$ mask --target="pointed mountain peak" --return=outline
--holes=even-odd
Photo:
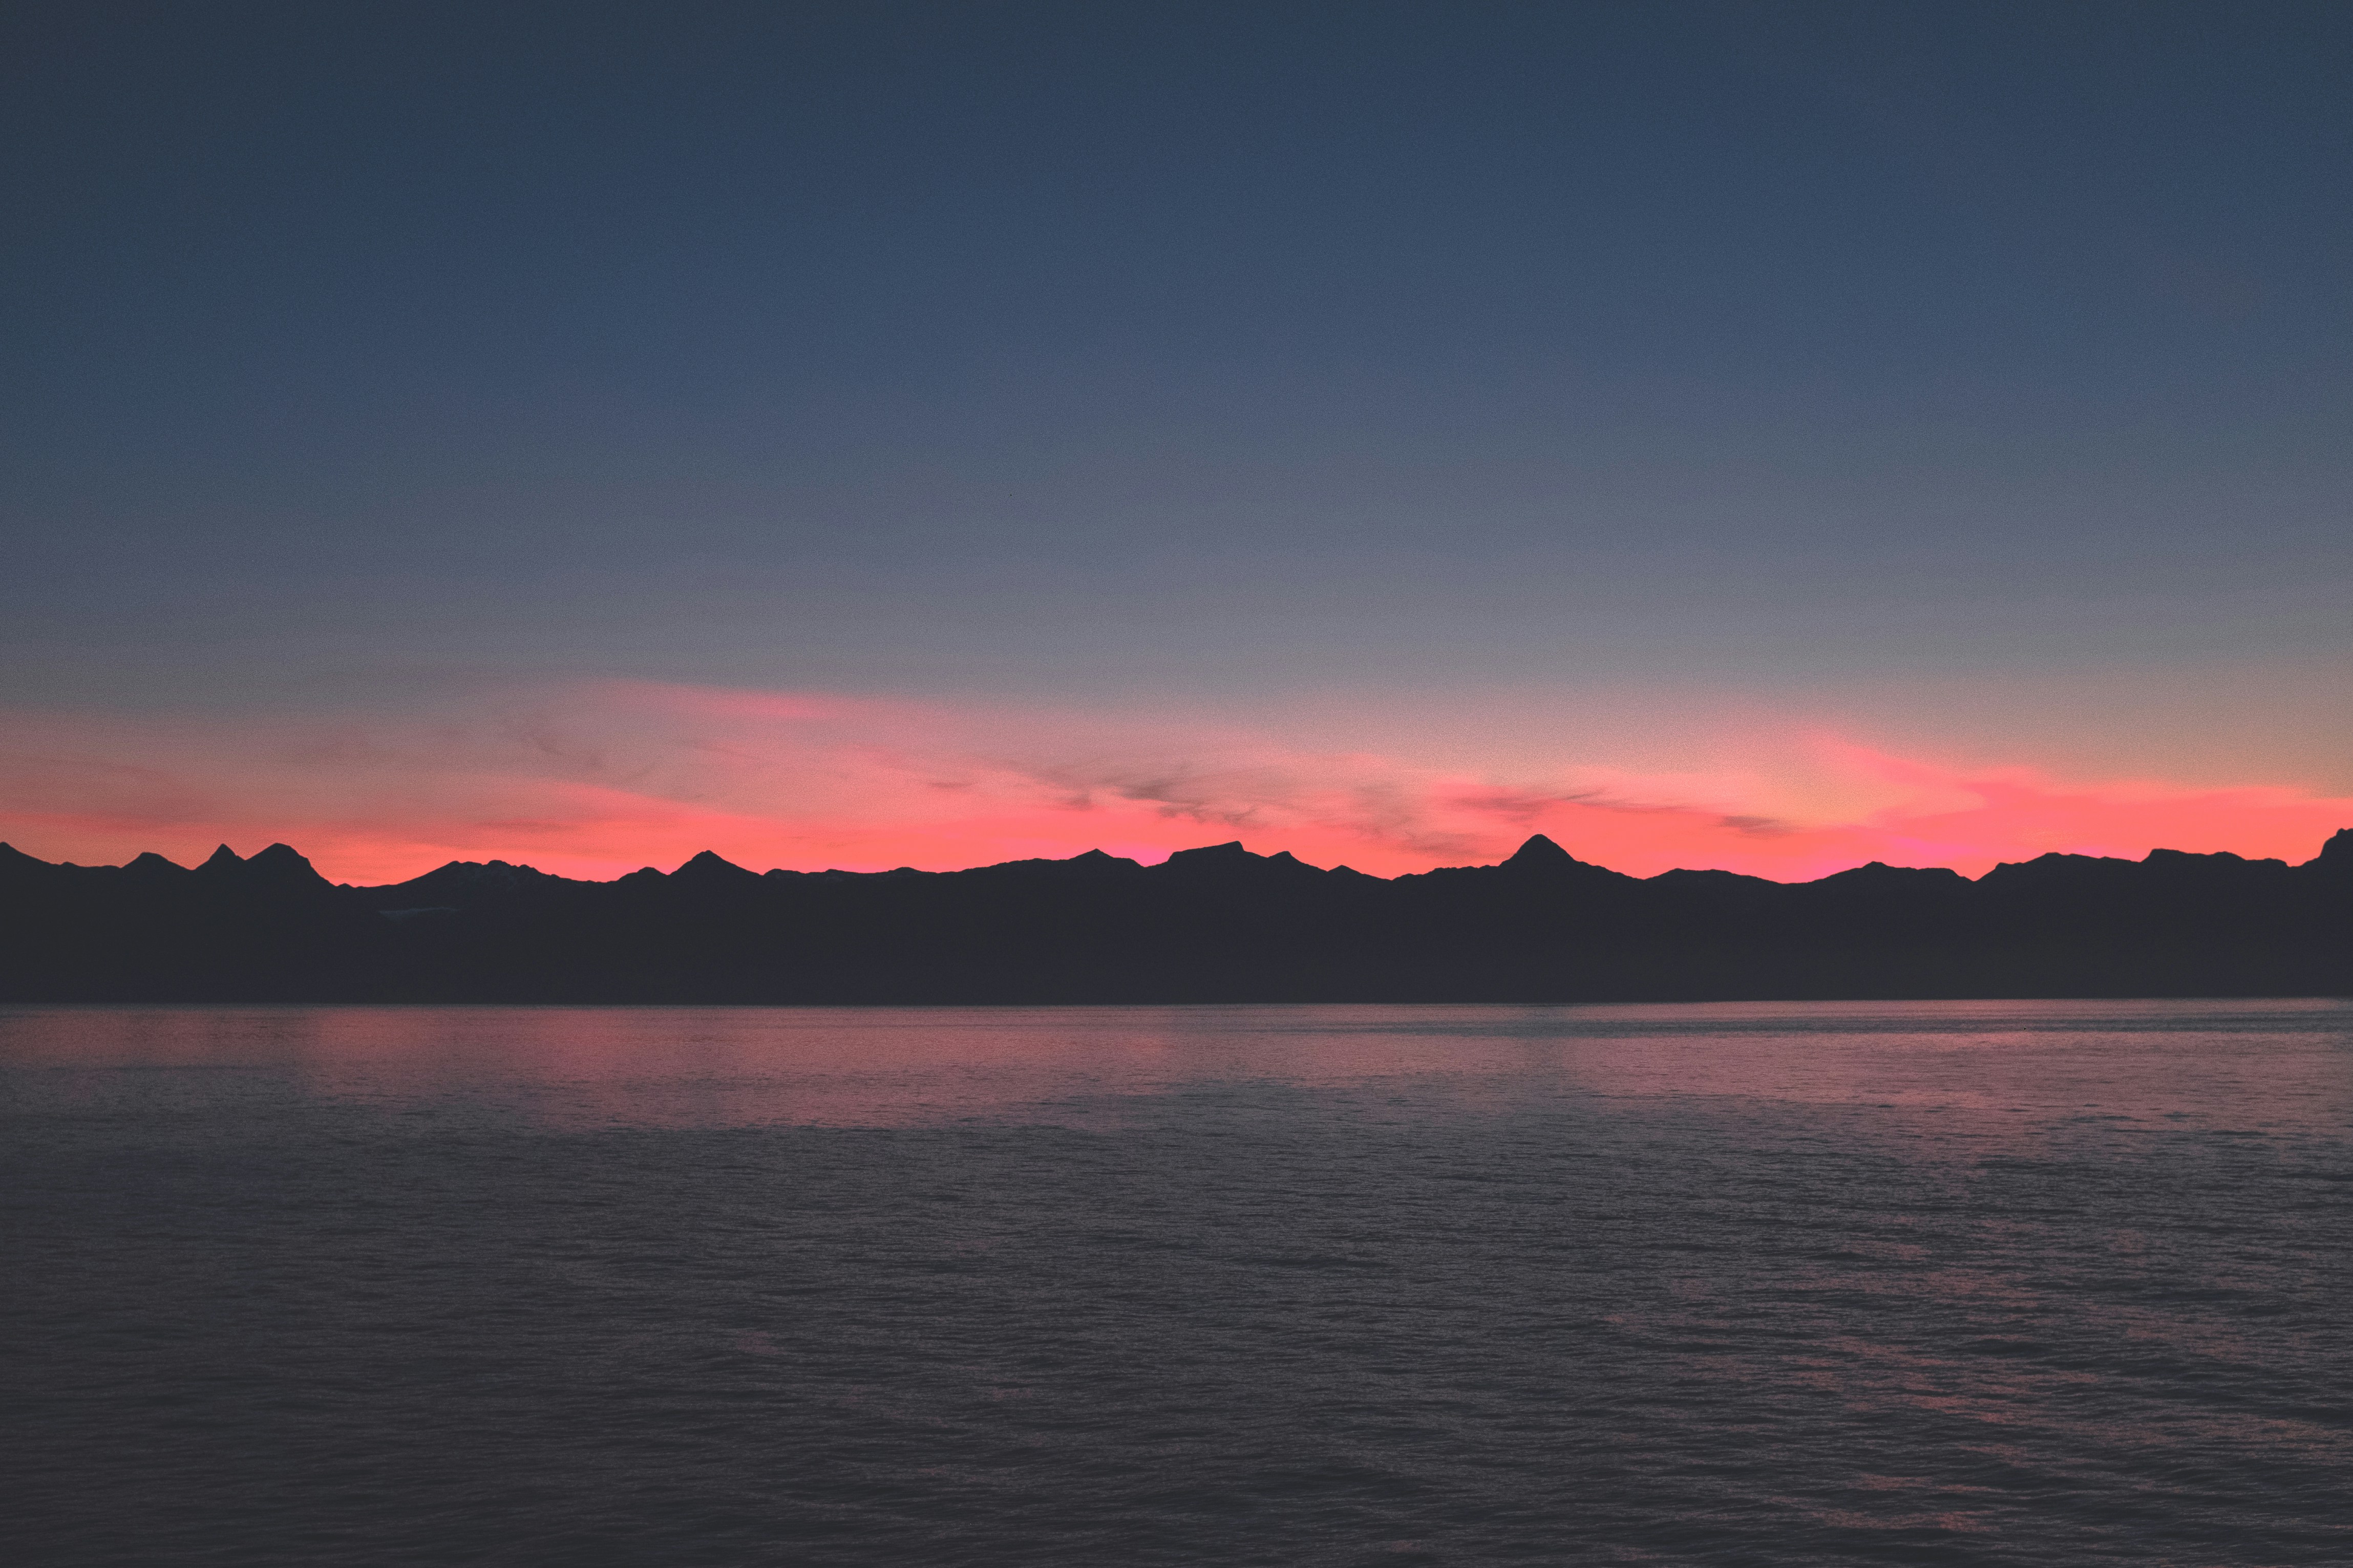
[[[708,849],[698,853],[681,865],[672,875],[691,881],[713,882],[757,879],[758,874],[728,860]]]
[[[274,844],[242,860],[224,844],[196,870],[209,879],[246,889],[274,888],[283,889],[322,888],[329,885],[304,857],[283,843]]]
[[[1542,833],[1529,837],[1503,865],[1507,868],[1519,870],[1551,870],[1569,868],[1580,864],[1556,843]]]
[[[126,863],[124,870],[143,877],[184,876],[188,874],[188,869],[154,852],[143,852]]]

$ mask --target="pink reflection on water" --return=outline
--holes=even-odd
[[[1963,1183],[1972,1163],[2055,1133],[2184,1125],[2245,1133],[2339,1132],[2353,1120],[2353,1005],[2335,1001],[1736,1004],[1623,1006],[1258,1006],[869,1009],[459,1007],[50,1007],[0,1009],[0,1067],[48,1069],[54,1094],[120,1096],[129,1077],[165,1070],[272,1073],[313,1096],[388,1109],[452,1103],[504,1110],[554,1127],[816,1125],[889,1127],[1008,1118],[1076,1125],[1116,1124],[1143,1099],[1247,1085],[1363,1091],[1375,1116],[1503,1115],[1569,1099],[1651,1105],[1824,1107],[1904,1112],[1924,1159],[1949,1158]],[[2152,1028],[2174,1049],[2150,1049]]]

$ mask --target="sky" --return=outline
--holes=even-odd
[[[1976,871],[2052,849],[2138,856],[2155,846],[2308,859],[2353,807],[2353,12],[2335,4],[1805,5],[112,5],[81,1],[0,11],[0,837],[32,855],[91,863],[291,841],[339,880],[394,880],[458,857],[604,876],[712,848],[749,866],[941,868],[1099,847],[1144,858],[1226,838],[1382,874],[1496,859],[1533,830],[1629,872],[1704,865],[1800,879],[1875,858]]]

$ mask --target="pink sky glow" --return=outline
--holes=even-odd
[[[305,852],[332,879],[364,883],[404,879],[452,858],[520,860],[559,874],[605,878],[650,864],[667,869],[705,847],[754,868],[949,868],[1099,848],[1152,862],[1178,848],[1228,840],[1382,875],[1500,859],[1530,833],[1545,832],[1581,858],[1641,876],[1677,867],[1719,868],[1794,881],[1867,862],[1952,867],[1968,874],[2052,850],[2137,858],[2154,847],[2307,860],[2335,829],[2353,825],[2353,801],[2260,782],[2228,787],[2141,779],[2059,777],[2036,766],[1926,760],[1793,721],[1777,747],[1673,772],[1611,768],[1605,758],[1526,752],[1493,772],[1424,758],[1294,748],[1266,731],[1161,717],[984,707],[607,681],[370,719],[188,719],[27,710],[7,715],[0,752],[0,837],[41,858],[113,864],[150,848],[188,864],[225,841],[244,854],[280,839]]]

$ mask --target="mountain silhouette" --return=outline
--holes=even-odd
[[[49,864],[0,844],[0,1001],[389,1001],[902,1003],[1458,1002],[2353,994],[2353,830],[2341,830],[2306,864],[2158,849],[2138,861],[2052,853],[1967,879],[1948,869],[1865,865],[1803,884],[1688,868],[1641,879],[1582,861],[1539,834],[1502,862],[1383,879],[1227,843],[1180,851],[1151,868],[1101,851],[944,872],[754,871],[705,850],[668,873],[650,867],[603,883],[568,879],[502,861],[458,862],[380,888],[333,885],[283,843],[242,858],[226,845],[193,869],[146,853],[118,868]]]
[[[1503,865],[1504,868],[1525,872],[1556,872],[1581,866],[1569,853],[1544,834],[1531,836]]]

